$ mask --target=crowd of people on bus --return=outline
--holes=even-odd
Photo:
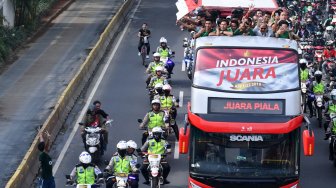
[[[256,10],[252,4],[247,11],[241,8],[234,9],[229,15],[218,10],[209,10],[203,7],[200,7],[185,16],[176,22],[182,30],[187,29],[187,30],[196,32],[195,38],[206,36],[237,36],[237,35],[270,37],[284,38],[297,40],[309,38],[313,36],[318,39],[329,40],[334,40],[334,29],[332,25],[334,25],[332,13],[324,20],[320,20],[322,12],[317,6],[317,3],[313,3],[309,0],[299,2],[294,1],[285,8],[283,7],[273,11],[273,12],[257,9]]]

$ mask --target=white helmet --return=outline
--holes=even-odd
[[[132,141],[134,140],[130,140],[128,141],[127,142],[127,146],[130,148],[137,149],[137,145],[136,142]]]
[[[314,76],[321,75],[322,75],[322,72],[318,70],[318,72],[317,70],[314,74]]]
[[[127,149],[128,146],[126,141],[122,140],[120,141],[119,141],[117,145],[117,149],[122,150]]]
[[[155,127],[152,129],[152,133],[160,132],[160,133],[164,132],[161,127]]]
[[[172,88],[171,87],[169,84],[165,84],[164,86],[163,84],[163,90],[167,90],[171,91]]]
[[[336,89],[333,89],[330,94],[330,96],[332,100],[336,100]]]
[[[165,69],[161,66],[157,66],[155,69],[155,71],[161,71],[161,72]]]
[[[153,57],[160,57],[161,56],[160,53],[157,52],[153,54]]]
[[[157,83],[156,85],[155,83],[154,89],[163,88],[163,84],[161,83]]]
[[[153,104],[157,104],[161,105],[161,103],[159,99],[155,99],[151,101],[152,106]]]
[[[82,163],[87,164],[91,163],[91,156],[88,152],[84,151],[79,155],[79,161]]]
[[[163,37],[160,38],[160,43],[167,43],[167,39]]]
[[[333,26],[327,26],[326,29],[328,31],[332,31],[334,29]]]
[[[299,63],[302,64],[308,64],[308,61],[307,60],[303,58],[304,59],[300,59]]]

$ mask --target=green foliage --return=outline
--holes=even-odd
[[[29,35],[35,31],[40,24],[41,18],[42,16],[46,15],[52,6],[57,0],[12,0],[14,5],[15,13],[15,27],[11,28],[4,26],[0,25],[0,64],[4,62],[8,57],[12,51],[20,45]],[[0,21],[4,20],[0,17]]]

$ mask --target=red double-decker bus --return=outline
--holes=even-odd
[[[298,63],[297,42],[286,39],[259,37],[234,36],[236,37],[203,37],[196,40],[195,51],[195,61],[191,91],[191,100],[189,104],[185,127],[180,129],[179,152],[189,155],[189,188],[196,188],[255,188],[298,188],[300,171],[300,153],[302,139],[304,148],[304,155],[313,155],[314,145],[314,134],[308,129],[301,132],[301,125],[308,121],[301,113],[300,99],[301,95]]]

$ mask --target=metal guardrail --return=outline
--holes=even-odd
[[[133,0],[127,0],[114,16],[107,26],[94,47],[91,51],[75,76],[70,82],[67,87],[61,95],[55,106],[55,107],[43,125],[40,131],[48,131],[51,135],[50,141],[53,143],[67,117],[79,96],[95,70],[97,66],[102,59],[109,45],[117,36],[118,30],[127,17],[127,15],[130,11],[135,1]],[[21,163],[14,174],[6,184],[6,188],[15,188],[30,187],[32,184],[38,173],[39,165],[39,159],[38,161],[39,152],[36,148],[40,139],[36,136],[31,146],[25,155]]]

